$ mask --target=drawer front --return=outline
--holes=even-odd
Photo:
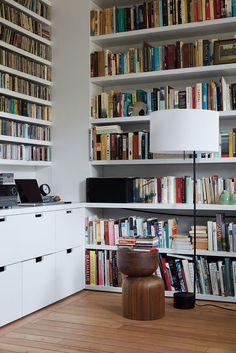
[[[55,248],[55,234],[54,229],[55,215],[51,212],[39,213],[21,215],[2,217],[0,217],[0,240],[1,244],[0,251],[0,266],[11,264],[45,254],[52,253]]]
[[[84,218],[85,220],[84,213],[85,215],[84,209],[71,209],[60,211],[56,211],[56,220],[55,224],[56,230],[56,251],[66,250],[64,249],[73,248],[82,245],[84,240]]]
[[[84,289],[84,250],[82,246],[62,251],[55,254],[56,266],[56,300],[59,300],[63,298],[73,294],[83,289]]]
[[[23,288],[22,294],[23,298],[23,315],[26,315],[50,304],[55,301],[55,255],[53,254],[51,255],[45,256],[27,261],[23,262],[22,266]]]
[[[0,267],[0,327],[8,323],[20,318],[22,315],[22,273],[21,269],[22,265],[20,264],[11,265],[3,267]]]

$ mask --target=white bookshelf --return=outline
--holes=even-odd
[[[13,0],[4,0],[4,2],[19,10],[35,19],[36,20],[49,27],[53,26],[52,25],[51,21],[50,21],[34,12],[18,3]]]
[[[28,117],[23,116],[10,113],[8,113],[0,111],[0,117],[11,120],[22,122],[26,123],[39,125],[46,126],[52,126],[52,122],[50,121],[39,119]]]
[[[186,36],[186,32],[190,36],[202,36],[206,34],[210,34],[217,33],[220,25],[221,33],[231,32],[235,32],[236,20],[235,16],[230,18],[224,18],[217,20],[210,20],[206,21],[183,24],[154,28],[132,31],[111,34],[96,36],[91,36],[90,41],[102,47],[111,47],[117,45],[121,45],[123,46],[140,43],[144,40],[147,41],[155,41],[159,40],[164,41],[170,39],[174,41],[180,37]]]
[[[53,45],[51,41],[44,38],[43,37],[36,34],[23,28],[23,27],[17,25],[5,19],[1,18],[0,19],[0,23],[18,32],[31,38],[49,46]]]
[[[198,67],[194,67],[179,69],[166,70],[156,71],[137,73],[133,73],[121,75],[98,77],[91,78],[91,83],[99,85],[103,87],[109,87],[113,85],[134,85],[138,84],[159,83],[165,81],[172,81],[177,80],[181,77],[182,80],[187,80],[199,78],[199,79],[208,78],[215,76],[233,76],[236,71],[236,63],[231,64],[227,64],[207,66]]]
[[[223,39],[235,36],[236,17],[177,25],[96,36],[90,36],[90,46],[91,52],[106,49],[117,52],[133,47],[139,47],[143,40],[159,45],[173,43],[177,40],[192,41],[201,38],[216,38]],[[133,91],[139,88],[144,89],[168,85],[181,89],[193,83],[212,80],[219,82],[221,75],[225,78],[227,83],[236,83],[236,63],[228,64],[186,68],[118,75],[90,78],[90,96],[96,95],[113,90],[121,92]],[[192,159],[177,158],[179,159],[137,160],[112,160],[90,161],[91,170],[89,176],[93,177],[102,176],[116,177],[167,175],[192,175]],[[114,218],[127,215],[131,212],[135,215],[135,210],[153,213],[160,211],[173,212],[178,214],[178,218],[193,211],[193,204],[154,204],[132,203],[85,203],[84,205],[89,215],[98,214],[109,219],[109,213]],[[203,158],[197,160],[197,172],[205,176],[217,174],[227,178],[233,177],[235,173],[234,169],[236,158]],[[121,125],[124,131],[136,131],[142,129],[149,130],[150,116],[139,116],[141,117],[101,118],[97,119],[89,118],[90,127],[115,124]],[[200,216],[209,214],[209,219],[216,213],[224,212],[230,215],[236,215],[236,205],[204,204],[197,204],[197,210]],[[236,111],[220,111],[220,118],[221,132],[236,126]],[[125,0],[92,0],[97,6],[103,8],[115,6],[128,6],[132,3]],[[221,258],[228,257],[232,259],[236,259],[236,253],[197,250],[197,255]],[[196,299],[219,301],[236,302],[236,298],[199,294]],[[194,255],[192,250],[158,249],[162,254]],[[85,244],[87,250],[103,250],[112,251],[116,250],[117,246]],[[121,288],[101,286],[86,286],[86,289],[119,292]],[[173,296],[173,292],[166,292],[166,296]]]
[[[52,86],[52,82],[38,77],[36,76],[25,73],[18,70],[13,69],[3,65],[0,65],[0,71],[16,76],[41,84],[47,86]]]
[[[52,102],[47,100],[21,93],[8,89],[0,88],[0,95],[15,99],[21,100],[36,105],[32,108],[28,107],[28,109],[35,109],[39,106],[45,108],[52,108]],[[31,167],[32,172],[36,166],[39,168],[52,166],[52,163],[47,161],[36,161],[4,159],[0,159],[0,164],[7,171],[14,171],[16,167],[20,167],[17,170],[23,171],[25,167]],[[52,146],[52,142],[35,139],[23,138],[4,135],[0,135],[0,144],[16,145],[23,145],[48,148]],[[51,81],[29,74],[23,72],[4,65],[0,64],[0,71],[11,75],[12,76],[21,78],[41,86],[46,87],[50,90],[53,85]],[[52,46],[52,41],[34,33],[12,22],[0,17],[0,24],[20,34],[38,42],[40,44],[46,45],[50,47]],[[3,0],[5,4],[30,17],[35,21],[41,24],[44,29],[51,31],[52,26],[52,22],[35,13],[26,7],[12,0]],[[35,125],[43,127],[51,127],[53,122],[44,120],[0,111],[0,118],[10,121]],[[18,47],[7,43],[1,40],[0,47],[5,50],[16,54],[26,58],[27,59],[51,67],[52,65],[51,61],[42,58]],[[52,6],[50,0],[47,5]]]
[[[52,64],[51,61],[47,60],[36,55],[32,54],[29,52],[12,45],[1,41],[0,43],[0,47],[2,47],[9,50],[21,55],[29,58],[33,60],[49,66],[53,65]]]

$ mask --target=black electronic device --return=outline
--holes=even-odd
[[[17,205],[17,191],[16,186],[15,184],[11,184],[1,185],[0,183],[0,208],[10,208]]]
[[[37,181],[36,179],[15,179],[15,181],[17,188],[20,200],[22,204],[33,205],[42,204],[43,202],[42,198]]]
[[[45,184],[40,185],[40,189],[39,187],[41,195],[46,196],[50,193],[51,190],[48,184],[45,183]]]
[[[97,178],[86,178],[86,202],[117,203],[126,203],[133,202],[133,182],[134,178],[114,178],[101,177]]]

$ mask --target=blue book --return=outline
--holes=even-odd
[[[137,71],[137,49],[135,49],[133,53],[133,65],[134,73],[138,72]]]
[[[233,244],[233,252],[236,252],[236,223],[232,225],[232,230]]]
[[[153,71],[157,71],[158,70],[159,62],[159,48],[157,47],[153,47],[152,65]]]
[[[151,93],[153,92],[148,91],[147,94],[147,109],[148,113],[152,112],[152,95]]]
[[[120,71],[120,74],[124,74],[124,53],[120,53],[120,69],[119,67]]]
[[[236,0],[232,0],[232,16],[234,16],[235,18],[236,14]]]
[[[202,85],[202,109],[208,109],[208,84],[205,82],[203,82]]]

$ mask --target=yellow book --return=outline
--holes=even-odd
[[[92,250],[90,250],[90,281],[90,285],[97,285],[97,266],[96,255],[97,257],[96,251]]]
[[[96,219],[96,244],[100,245],[101,243],[101,230],[100,223],[100,219]]]
[[[233,133],[233,129],[230,129],[229,134],[229,157],[233,157],[234,156],[233,153],[233,137],[234,137]]]
[[[107,160],[107,135],[105,134],[101,134],[101,160]]]

